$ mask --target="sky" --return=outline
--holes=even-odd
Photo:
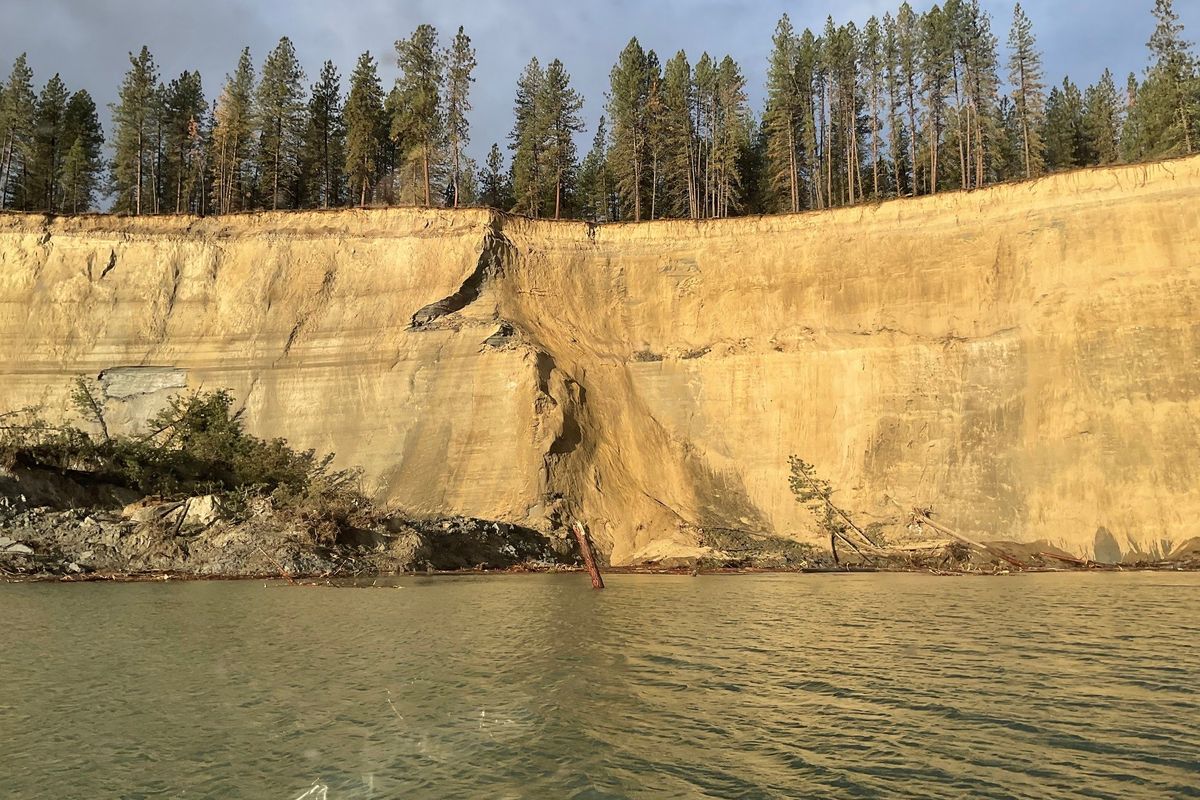
[[[394,43],[425,21],[437,26],[446,45],[461,24],[473,39],[479,64],[472,96],[472,155],[481,162],[493,140],[503,144],[510,127],[515,82],[523,66],[535,55],[544,64],[555,58],[562,60],[585,101],[584,114],[590,129],[580,137],[582,147],[589,143],[603,107],[609,70],[631,35],[665,59],[682,48],[693,62],[703,52],[732,55],[744,69],[753,106],[761,108],[766,61],[775,22],[786,11],[797,29],[822,27],[826,16],[862,24],[869,16],[895,10],[901,0],[606,0],[581,3],[545,0],[200,0],[0,0],[0,70],[5,76],[16,55],[26,51],[39,88],[56,71],[72,90],[86,88],[102,107],[114,100],[130,52],[148,44],[166,80],[186,69],[199,69],[209,98],[216,96],[244,46],[250,46],[256,67],[283,34],[292,38],[311,84],[325,59],[334,60],[346,81],[359,53],[369,49],[380,63],[382,83],[389,88],[396,76]],[[1023,0],[1042,49],[1048,79],[1059,82],[1067,73],[1081,86],[1094,81],[1109,66],[1122,86],[1128,72],[1143,70],[1147,62],[1146,43],[1153,29],[1152,0]],[[1003,49],[1012,15],[1012,0],[983,0]],[[1190,41],[1200,39],[1200,0],[1177,0],[1175,4]],[[909,0],[918,12],[932,6],[932,0]]]

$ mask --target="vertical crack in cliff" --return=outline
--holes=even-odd
[[[276,359],[275,364],[288,357],[294,344],[303,333],[310,322],[328,302],[332,296],[337,276],[336,268],[330,267],[324,274],[321,286],[316,293],[300,312],[285,342],[280,356]]]

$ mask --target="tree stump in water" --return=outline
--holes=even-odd
[[[606,588],[594,558],[587,535],[583,527],[579,522],[575,521],[570,525],[575,536],[582,556],[590,576],[593,588],[598,590]]]

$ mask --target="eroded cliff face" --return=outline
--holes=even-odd
[[[0,216],[0,408],[39,403],[62,415],[73,375],[101,375],[113,421],[131,426],[184,386],[231,387],[255,433],[338,454],[341,465],[361,464],[383,498],[414,514],[461,514],[544,528],[564,514],[582,518],[615,564],[693,553],[713,530],[811,538],[815,527],[787,489],[787,455],[800,454],[841,489],[839,498],[885,536],[904,537],[907,507],[932,505],[944,523],[983,540],[1047,541],[1077,554],[1107,559],[1165,554],[1200,530],[1200,158],[1159,165],[1083,172],[984,191],[787,217],[601,226],[528,220],[482,211],[383,210],[249,215],[212,219]]]

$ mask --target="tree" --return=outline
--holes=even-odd
[[[463,171],[464,150],[470,139],[467,115],[471,109],[470,98],[470,85],[474,80],[473,73],[477,64],[474,50],[470,39],[460,27],[446,56],[447,65],[446,82],[446,127],[450,159],[450,177],[453,196],[452,207],[458,207],[460,200],[460,182]]]
[[[1172,0],[1156,0],[1154,12],[1157,26],[1148,44],[1153,59],[1145,84],[1140,91],[1139,112],[1150,149],[1147,155],[1164,156],[1195,153],[1197,140],[1197,127],[1200,122],[1200,81],[1196,73],[1196,60],[1191,51],[1191,46],[1183,37],[1183,29],[1174,10]]]
[[[1121,122],[1121,102],[1113,75],[1107,68],[1098,83],[1088,88],[1084,95],[1084,130],[1088,140],[1088,148],[1096,164],[1106,165],[1117,163],[1120,159]]]
[[[478,181],[481,190],[479,199],[482,205],[492,208],[503,209],[511,208],[513,202],[511,186],[504,165],[504,158],[498,143],[493,143],[490,149],[484,166],[480,173]]]
[[[245,48],[241,54],[233,76],[227,76],[226,82],[213,113],[212,138],[213,203],[218,213],[227,213],[247,208],[251,191],[245,174],[245,166],[252,157],[254,72],[249,49]]]
[[[392,134],[405,150],[415,153],[421,165],[424,205],[431,205],[431,187],[436,164],[437,154],[444,128],[444,119],[439,102],[443,77],[443,58],[438,48],[437,30],[427,24],[421,24],[408,39],[400,40],[395,43],[398,65],[403,73],[397,84],[401,97],[400,112],[392,124]]]
[[[539,170],[554,187],[554,219],[561,218],[564,202],[573,188],[577,165],[574,134],[584,129],[580,114],[583,104],[581,97],[570,85],[570,78],[561,61],[555,59],[546,67],[537,104],[537,115],[542,122],[540,128],[546,135],[540,151],[544,166]]]
[[[912,165],[908,158],[908,134],[904,122],[904,84],[901,68],[899,40],[896,20],[889,14],[885,14],[883,21],[883,42],[888,103],[887,129],[888,157],[891,167],[892,190],[898,196],[911,190],[910,182]]]
[[[318,81],[312,86],[308,106],[302,161],[306,178],[306,200],[324,209],[341,204],[343,192],[343,171],[346,161],[346,122],[343,110],[340,75],[332,62],[327,60],[323,65]]]
[[[61,173],[65,156],[72,143],[65,141],[65,123],[68,92],[59,75],[55,74],[46,84],[36,102],[34,138],[29,173],[30,188],[26,193],[26,210],[41,210],[54,213],[60,209],[59,198]]]
[[[1090,161],[1085,130],[1083,99],[1078,87],[1067,77],[1061,87],[1053,87],[1048,98],[1045,116],[1045,127],[1042,137],[1045,147],[1047,166],[1051,169],[1067,169],[1084,165]]]
[[[681,50],[666,63],[662,85],[661,130],[663,154],[662,179],[667,213],[679,217],[698,218],[700,205],[697,175],[697,141],[693,111],[695,103],[695,89],[690,66],[685,52]],[[606,199],[612,195],[610,170],[605,156],[602,175]],[[610,218],[606,205],[603,217]]]
[[[114,123],[113,191],[116,196],[115,210],[140,215],[144,210],[152,209],[155,196],[153,182],[147,178],[152,175],[154,151],[153,142],[161,98],[158,92],[158,70],[148,48],[143,46],[138,55],[129,54],[131,68],[126,74],[118,95],[118,102],[111,106]]]
[[[349,181],[351,191],[357,194],[359,206],[365,206],[371,198],[373,187],[381,172],[382,145],[386,138],[383,94],[377,72],[376,63],[369,51],[361,54],[351,77],[350,91],[345,110],[346,139],[344,173]]]
[[[872,196],[878,199],[881,195],[885,175],[882,162],[884,148],[882,138],[886,85],[886,57],[883,30],[879,20],[873,16],[867,22],[860,39],[860,60],[870,139],[872,186]]]
[[[624,49],[610,74],[610,89],[607,112],[611,125],[612,146],[609,159],[618,190],[627,209],[635,221],[641,221],[649,150],[649,120],[647,112],[650,84],[647,57],[637,39],[633,37]]]
[[[1041,55],[1037,48],[1030,21],[1019,3],[1015,6],[1013,23],[1009,38],[1009,47],[1011,51],[1009,66],[1009,80],[1013,87],[1012,96],[1016,121],[1020,132],[1024,172],[1027,179],[1040,175],[1044,168],[1044,161],[1040,131],[1043,126],[1045,101]]]
[[[169,189],[175,213],[200,212],[200,201],[204,192],[205,142],[204,119],[208,109],[199,72],[185,71],[166,87],[163,97],[163,112],[165,132],[166,169],[163,182]]]
[[[579,210],[584,219],[594,222],[610,222],[611,195],[607,161],[608,137],[605,118],[601,116],[591,148],[585,157],[579,169],[578,186]]]
[[[935,5],[922,19],[923,45],[921,52],[921,65],[926,113],[924,126],[929,150],[929,192],[936,193],[939,187],[940,146],[948,112],[946,100],[952,80],[954,65],[952,21],[943,9]]]
[[[789,18],[785,13],[776,25],[768,67],[766,105],[763,116],[763,128],[766,139],[767,185],[770,207],[774,210],[785,209],[792,212],[800,211],[800,157],[799,150],[802,120],[802,95],[797,81],[798,51],[798,40]]]
[[[22,179],[27,172],[34,141],[36,102],[33,90],[33,72],[28,66],[26,56],[23,52],[15,61],[0,98],[0,210],[7,208],[16,200],[21,199],[19,205],[23,208],[22,189]]]
[[[259,139],[257,168],[265,202],[274,210],[282,206],[295,206],[299,199],[296,184],[301,168],[300,156],[305,130],[304,73],[300,66],[292,42],[284,36],[264,61],[256,98],[256,114]]]
[[[898,72],[905,113],[907,117],[908,161],[911,170],[910,189],[912,194],[918,194],[923,183],[917,151],[922,132],[918,125],[919,118],[917,108],[919,71],[918,66],[922,49],[920,19],[905,1],[899,9],[896,21]]]
[[[544,160],[541,151],[545,138],[545,120],[540,114],[541,108],[537,100],[542,94],[545,77],[537,58],[532,58],[519,77],[514,105],[514,126],[509,136],[509,148],[513,151],[512,166],[512,186],[515,199],[514,208],[533,217],[539,216],[543,203],[544,188],[541,170]]]
[[[95,103],[87,92],[82,90],[74,93],[68,101],[64,115],[63,140],[70,143],[66,152],[62,168],[60,194],[62,210],[78,213],[92,207],[103,171],[102,151],[104,138]]]

